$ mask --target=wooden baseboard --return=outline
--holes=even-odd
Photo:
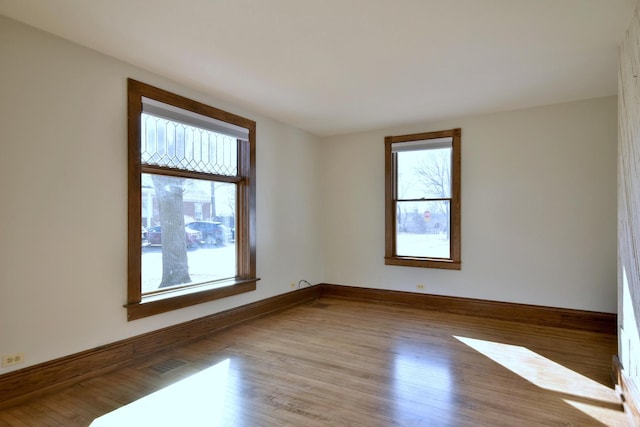
[[[636,383],[631,378],[627,376],[618,357],[614,355],[613,360],[612,369],[616,390],[620,396],[624,409],[627,414],[630,425],[636,427],[640,427],[640,389]]]
[[[532,324],[616,334],[616,315],[610,314],[462,298],[326,284],[319,284],[183,323],[29,367],[0,376],[0,409],[25,401],[31,398],[122,367],[141,357],[149,356],[165,349],[252,319],[324,296],[338,298],[356,299],[374,302],[402,304],[438,311],[497,319],[525,322]]]
[[[326,284],[322,284],[319,291],[322,296],[364,300],[409,305],[437,311],[502,320],[516,321],[541,326],[547,326],[612,334],[617,334],[617,314],[520,304],[458,297],[450,297],[427,294],[365,288]]]
[[[309,287],[190,321],[78,353],[5,374],[0,376],[0,409],[20,403],[39,395],[57,390],[88,378],[94,377],[127,365],[137,358],[148,356],[173,346],[181,344],[249,320],[318,298],[318,287]]]

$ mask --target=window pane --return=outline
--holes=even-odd
[[[143,113],[141,117],[141,164],[172,167],[192,171],[231,176],[237,175],[237,141],[234,137]]]
[[[396,251],[398,256],[426,257],[431,258],[450,258],[450,201],[420,201],[418,202],[397,202],[396,207]]]
[[[414,151],[403,151],[397,153],[398,176],[397,185],[397,199],[443,198],[451,198],[451,148],[439,148]]]
[[[143,294],[174,287],[179,287],[235,277],[237,272],[235,236],[236,198],[236,184],[211,181],[172,177],[153,174],[142,174],[142,218],[141,289]]]

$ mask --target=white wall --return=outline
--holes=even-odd
[[[636,8],[634,15],[620,49],[619,72],[618,76],[619,96],[618,202],[618,215],[619,219],[618,234],[619,268],[618,273],[619,329],[619,357],[626,375],[637,387],[640,383],[640,262],[638,255],[640,244],[640,172],[637,167],[640,157],[640,89],[637,78],[640,67],[640,9]]]
[[[585,101],[435,123],[427,123],[322,140],[324,209],[327,283],[416,292],[416,284],[425,284],[427,293],[616,313],[616,96]],[[462,127],[462,271],[455,271],[384,265],[384,136],[448,129]]]
[[[316,137],[178,85],[157,76],[63,40],[0,17],[0,299],[0,355],[25,352],[25,364],[15,367],[20,368],[224,310],[289,291],[291,282],[304,278],[313,283],[322,282],[324,264],[320,243],[320,219],[318,146]],[[257,291],[131,322],[125,320],[127,252],[126,81],[128,76],[255,120],[257,124],[257,270],[260,279]]]

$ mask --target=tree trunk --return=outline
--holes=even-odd
[[[176,178],[159,175],[152,175],[155,189],[159,204],[160,222],[162,234],[162,259],[163,273],[159,288],[189,283],[191,282],[188,265],[183,206],[183,179]]]

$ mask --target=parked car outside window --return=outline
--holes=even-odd
[[[185,235],[186,243],[188,248],[196,247],[203,242],[202,234],[200,231],[192,229],[187,226],[185,229]],[[161,226],[156,226],[148,229],[147,232],[147,240],[149,245],[159,246],[162,244],[161,239],[162,233]]]
[[[187,224],[187,227],[201,232],[204,243],[210,246],[215,245],[225,245],[233,239],[231,229],[220,222],[210,221],[195,221]]]

